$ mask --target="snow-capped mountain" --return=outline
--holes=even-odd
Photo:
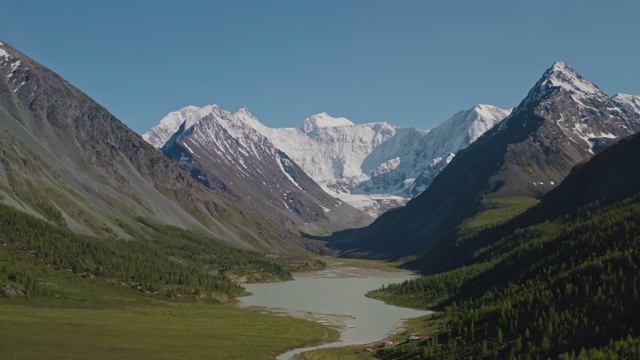
[[[263,124],[245,108],[232,115],[234,119],[247,125],[266,137],[279,149],[288,155],[312,178],[331,194],[376,217],[388,209],[399,206],[425,189],[436,175],[447,165],[457,151],[464,148],[509,114],[511,110],[505,110],[489,105],[478,105],[469,110],[462,111],[430,131],[419,130],[414,128],[402,128],[382,122],[357,125],[345,118],[335,118],[325,113],[314,115],[295,128],[269,128]],[[191,114],[194,107],[188,107],[169,115],[143,137],[157,147],[161,147],[168,139],[167,134],[178,129],[180,120],[184,121],[188,118],[182,114]]]
[[[635,106],[637,97],[620,95],[610,99],[595,85],[582,77],[562,61],[557,61],[543,75],[509,116],[455,156],[451,162],[433,181],[427,189],[401,209],[384,214],[368,227],[345,235],[349,237],[349,247],[360,247],[361,251],[388,252],[398,254],[414,253],[425,250],[439,240],[446,240],[463,221],[483,211],[483,199],[516,198],[539,198],[560,184],[573,167],[621,138],[632,135],[640,130],[640,114]],[[402,239],[392,244],[388,240],[392,239]]]
[[[288,228],[299,228],[308,233],[323,234],[352,227],[364,226],[373,219],[324,192],[294,161],[283,152],[274,146],[271,141],[237,116],[215,105],[211,105],[192,111],[169,140],[164,145],[161,150],[194,178],[209,188],[229,195],[270,218],[280,226]],[[165,126],[175,124],[171,119],[179,118],[185,111],[168,115]]]
[[[161,120],[160,123],[152,128],[146,133],[142,135],[143,139],[158,149],[162,147],[180,127],[192,114],[200,110],[200,108],[193,106],[188,106],[184,108],[170,113]]]
[[[412,128],[402,128],[383,122],[356,125],[345,118],[334,118],[325,113],[314,115],[295,128],[269,128],[260,123],[246,108],[235,114],[270,139],[278,147],[290,156],[315,180],[327,191],[343,200],[376,216],[389,209],[403,204],[410,198],[419,194],[453,157],[455,153],[477,139],[481,134],[508,115],[510,111],[487,105],[479,105],[469,110],[461,111],[429,132]]]

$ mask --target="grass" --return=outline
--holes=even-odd
[[[231,305],[158,303],[108,308],[80,308],[37,306],[30,304],[15,304],[2,300],[0,308],[0,339],[0,350],[4,359],[142,359],[206,358],[219,359],[271,359],[288,349],[316,342],[324,336],[326,329],[320,325],[297,319],[266,314],[237,308]]]
[[[84,277],[25,259],[25,255],[10,250],[8,246],[0,244],[0,268],[19,273],[26,272],[37,278],[42,294],[13,299],[0,297],[0,358],[5,359],[209,359],[270,359],[292,348],[314,345],[323,341],[334,341],[339,336],[336,330],[310,321],[264,313],[227,304],[166,301],[143,295],[129,288],[110,285],[107,279]]]
[[[402,265],[403,261],[387,261],[377,260],[363,259],[341,258],[323,257],[322,260],[330,267],[355,267],[364,269],[368,269],[384,271],[394,272],[407,271],[398,267]]]
[[[482,210],[477,214],[471,218],[466,220],[459,228],[464,232],[474,232],[490,226],[499,224],[505,222],[522,213],[539,202],[537,199],[524,197],[507,197],[509,198],[491,199],[484,199],[482,202]]]

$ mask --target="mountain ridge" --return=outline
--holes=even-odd
[[[0,127],[4,129],[2,145],[5,154],[0,169],[0,201],[87,234],[128,238],[130,231],[146,232],[139,218],[197,231],[237,245],[272,252],[304,251],[308,242],[255,216],[250,222],[232,198],[224,194],[215,194],[198,183],[92,99],[53,72],[3,42],[0,63]],[[258,228],[269,229],[273,238],[266,239],[258,234]],[[48,164],[47,172],[40,167],[33,164]]]
[[[483,200],[519,196],[538,198],[559,184],[569,173],[572,167],[613,143],[617,139],[633,134],[640,129],[640,117],[624,111],[594,85],[578,75],[564,63],[558,62],[547,70],[522,101],[509,116],[465,149],[460,151],[447,167],[436,177],[430,187],[402,208],[384,214],[367,228],[338,234],[337,238],[345,242],[338,246],[344,249],[352,248],[356,252],[373,252],[402,255],[423,251],[453,232],[464,220],[478,213]],[[394,242],[384,240],[392,238],[402,240]],[[578,82],[574,87],[568,79]]]
[[[166,142],[161,151],[197,180],[212,190],[232,195],[238,202],[250,204],[250,208],[256,212],[256,216],[262,216],[281,226],[292,230],[296,229],[315,235],[327,234],[331,232],[348,228],[365,226],[371,222],[371,218],[325,193],[301,168],[284,153],[278,149],[265,137],[252,127],[239,119],[232,113],[212,104],[202,108],[193,113],[180,127],[178,131]]]
[[[345,118],[333,118],[325,112],[309,117],[296,127],[288,128],[270,128],[264,125],[245,107],[233,114],[234,119],[245,123],[266,137],[276,146],[292,158],[310,176],[332,195],[375,216],[388,209],[403,204],[426,188],[435,175],[451,160],[456,152],[465,147],[511,112],[488,105],[478,105],[468,110],[460,112],[430,131],[425,131],[412,128],[402,128],[383,122],[356,124]],[[161,129],[175,119],[175,114],[191,110],[187,108],[169,114],[156,126],[142,136],[148,139],[158,131],[177,132],[177,122],[171,123],[173,127],[168,131]],[[165,136],[161,141],[154,139],[151,143],[159,149],[169,138]],[[443,141],[437,137],[455,137]],[[182,117],[182,121],[189,121],[188,117]]]

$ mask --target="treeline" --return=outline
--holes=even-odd
[[[427,341],[399,346],[379,353],[383,358],[472,359],[490,358],[495,359],[623,359],[640,358],[640,215],[640,195],[603,208],[591,206],[577,215],[528,227],[493,241],[477,251],[467,267],[379,289],[374,295],[396,304],[434,305],[443,312],[431,321],[430,325],[437,328]]]
[[[240,295],[243,291],[243,287],[229,278],[241,277],[276,280],[291,279],[291,274],[287,269],[255,252],[235,248],[205,236],[173,227],[157,225],[140,220],[149,230],[144,237],[131,231],[133,239],[128,240],[80,235],[6,206],[0,204],[0,244],[4,249],[28,256],[37,263],[79,275],[104,278],[114,285],[130,287],[144,293],[173,298],[196,298],[212,300],[219,300]],[[31,295],[47,291],[45,286],[40,286],[46,279],[37,280],[37,275],[19,271],[8,261],[0,265],[0,283],[16,283],[25,286]]]

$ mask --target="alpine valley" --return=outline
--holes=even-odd
[[[303,311],[313,322],[235,306],[236,298],[247,295],[241,283],[292,281],[294,272],[322,270],[322,281],[346,274],[353,278],[376,276],[380,268],[406,272],[402,283],[382,286],[366,295],[391,304],[433,310],[432,314],[402,325],[407,336],[397,334],[383,344],[359,344],[346,348],[320,349],[298,355],[301,359],[627,359],[640,357],[640,172],[640,96],[621,94],[610,97],[562,61],[555,61],[513,110],[482,104],[463,110],[429,130],[397,127],[390,122],[359,123],[322,113],[310,117],[294,128],[272,128],[260,122],[246,107],[232,113],[216,105],[189,106],[170,113],[141,137],[69,82],[6,43],[0,41],[0,324],[0,351],[9,358],[234,358],[271,359],[290,350],[337,340],[348,326],[327,326],[326,316],[348,319],[353,315]]]

